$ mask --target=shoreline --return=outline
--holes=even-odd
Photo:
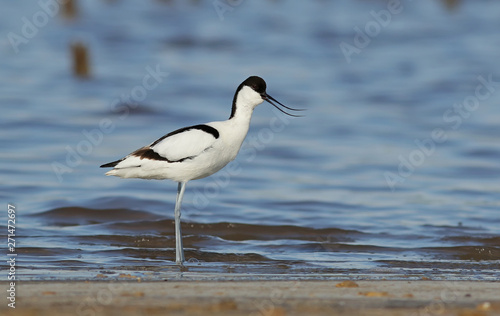
[[[349,281],[314,281],[310,280],[286,281],[145,281],[135,280],[47,281],[16,281],[16,309],[9,308],[6,298],[0,312],[5,315],[34,315],[48,313],[52,315],[150,315],[295,315],[410,315],[491,315],[500,314],[500,282],[488,281],[433,281],[429,280],[409,281]],[[2,286],[8,288],[9,282],[4,281]]]

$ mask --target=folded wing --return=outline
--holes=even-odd
[[[170,133],[164,136],[148,146],[152,151],[158,155],[157,159],[164,159],[170,162],[181,162],[187,159],[191,159],[199,155],[211,147],[219,137],[218,131],[214,128],[208,125],[202,124],[204,125],[197,125],[180,129]]]

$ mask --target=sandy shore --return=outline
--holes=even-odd
[[[1,315],[117,315],[121,316],[136,315],[258,315],[269,316],[292,315],[457,315],[465,316],[482,315],[500,315],[500,282],[437,281],[281,281],[168,281],[142,282],[138,280],[116,281],[18,282],[15,289],[16,297],[15,309],[8,307],[9,300],[5,299],[0,311]],[[2,282],[3,288],[9,288],[8,282]]]

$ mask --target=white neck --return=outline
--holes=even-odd
[[[240,121],[248,121],[249,124],[254,108],[263,102],[263,100],[259,93],[256,92],[248,86],[244,86],[237,94],[235,101],[234,99],[235,104],[232,104],[235,108],[231,118]]]

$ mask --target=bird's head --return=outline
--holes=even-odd
[[[265,81],[261,78],[257,76],[251,76],[241,83],[238,87],[234,96],[231,117],[234,116],[238,108],[244,108],[253,111],[253,109],[264,101],[266,101],[272,105],[280,111],[288,115],[296,117],[301,116],[293,114],[287,112],[278,106],[279,105],[289,110],[296,111],[302,111],[302,109],[294,109],[286,106],[281,103],[269,95],[266,91],[267,86]]]

